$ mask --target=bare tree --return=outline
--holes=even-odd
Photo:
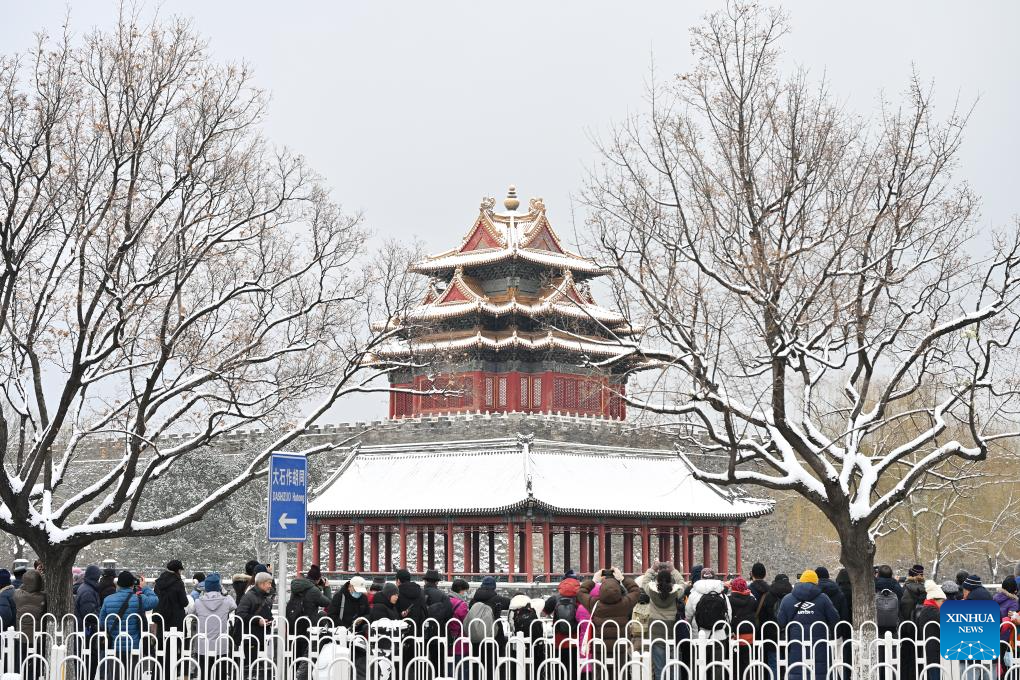
[[[632,405],[672,415],[690,427],[690,444],[721,460],[718,469],[699,469],[699,478],[721,484],[751,484],[798,493],[819,508],[838,533],[841,557],[856,593],[873,593],[874,524],[938,464],[950,459],[983,460],[992,441],[1017,434],[1001,428],[1015,406],[1012,349],[1017,330],[1018,237],[974,233],[976,198],[954,174],[967,114],[953,108],[943,120],[934,113],[931,92],[914,77],[901,104],[885,102],[871,121],[849,113],[801,69],[786,77],[780,70],[778,45],[788,26],[781,11],[734,3],[691,31],[696,67],[666,84],[650,86],[648,111],[625,119],[600,146],[604,159],[592,173],[584,194],[600,255],[617,270],[621,296],[643,311],[649,366],[658,367],[654,394],[628,396]],[[874,619],[874,598],[854,597],[855,621]]]
[[[97,540],[161,534],[193,522],[261,474],[272,451],[297,449],[308,455],[341,446],[341,441],[302,446],[298,436],[343,395],[375,388],[372,379],[388,368],[371,360],[371,350],[388,335],[370,332],[371,317],[390,318],[404,288],[391,263],[408,254],[394,248],[365,264],[366,235],[358,216],[344,215],[300,156],[275,149],[259,134],[265,100],[246,66],[212,64],[205,45],[185,20],[141,25],[134,16],[122,16],[114,31],[96,31],[81,39],[40,37],[33,53],[0,58],[0,248],[5,262],[0,277],[0,365],[3,409],[0,415],[0,529],[25,540],[45,563],[51,612],[70,609],[70,569],[80,549]],[[228,433],[255,426],[271,432],[266,443],[251,450],[244,465],[203,498],[172,498],[157,517],[142,516],[148,490],[156,481],[196,471],[182,462],[197,451],[213,449]],[[102,446],[110,453],[98,473],[85,471],[79,461]]]

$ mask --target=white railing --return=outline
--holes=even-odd
[[[609,621],[598,630],[583,622],[573,634],[561,621],[558,629],[547,619],[536,620],[528,631],[515,632],[507,619],[497,620],[493,631],[484,631],[476,620],[474,630],[465,630],[453,620],[442,626],[431,620],[419,627],[410,622],[357,620],[350,628],[334,627],[326,617],[316,623],[305,619],[287,629],[284,619],[200,623],[196,616],[187,617],[184,630],[160,630],[159,621],[132,616],[123,623],[109,616],[104,627],[93,617],[80,627],[73,617],[49,617],[0,631],[0,680],[93,680],[168,680],[185,678],[211,680],[426,680],[667,680],[847,680],[865,677],[877,680],[1020,680],[1020,663],[1007,669],[996,662],[968,662],[940,659],[937,629],[920,635],[911,623],[881,635],[872,623],[856,629],[841,623],[834,632],[821,624],[808,631],[793,623],[784,632],[771,623],[758,630],[743,624],[735,632],[723,625],[693,636],[686,621],[670,626],[657,622],[646,628],[633,621],[623,628]]]

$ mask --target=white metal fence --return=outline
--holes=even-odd
[[[445,624],[357,620],[350,629],[304,620],[287,629],[284,619],[251,622],[187,619],[184,630],[160,630],[159,622],[134,616],[120,622],[109,616],[104,627],[95,617],[80,627],[71,616],[61,620],[48,616],[32,625],[0,630],[0,680],[83,680],[90,679],[145,680],[197,679],[210,680],[420,680],[700,680],[848,680],[866,675],[871,680],[1020,680],[1020,665],[941,660],[936,629],[921,635],[911,623],[881,635],[872,624],[855,629],[842,625],[834,632],[821,625],[807,631],[794,624],[782,632],[772,623],[757,631],[746,625],[733,632],[724,626],[694,636],[685,621],[670,627],[657,622],[646,628],[633,621],[624,628],[609,622],[597,630],[583,622],[575,632],[544,619],[535,620],[527,631],[515,631],[507,619],[496,620],[493,630],[463,629],[457,620]]]

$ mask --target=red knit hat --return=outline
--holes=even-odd
[[[564,597],[576,597],[577,593],[578,593],[580,584],[578,580],[571,578],[560,581],[558,588],[559,594]]]
[[[730,590],[735,593],[742,594],[746,594],[750,592],[746,581],[743,577],[735,577],[730,583]]]

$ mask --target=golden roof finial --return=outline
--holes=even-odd
[[[520,204],[520,202],[517,196],[516,185],[509,185],[507,196],[503,203],[506,210],[512,212],[517,210]]]

